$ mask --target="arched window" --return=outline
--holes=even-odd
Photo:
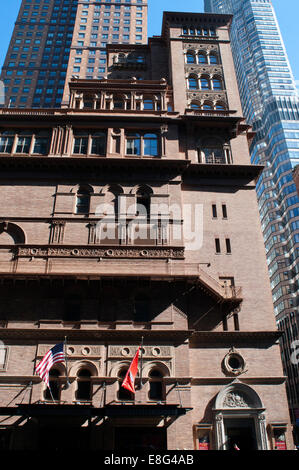
[[[209,102],[204,102],[203,107],[204,110],[212,110],[213,108],[212,104]]]
[[[204,77],[200,78],[200,85],[202,90],[210,89],[210,82],[208,78],[207,77]]]
[[[198,63],[201,64],[206,64],[207,62],[207,56],[205,54],[201,53],[199,54],[198,55]]]
[[[25,234],[22,229],[18,225],[11,223],[2,222],[1,224],[0,222],[0,235],[6,235],[0,238],[1,241],[1,238],[6,238],[5,242],[0,242],[0,243],[7,244],[25,244]],[[10,238],[10,243],[8,243],[8,238]]]
[[[111,210],[109,210],[109,214],[116,217],[118,216],[120,207],[119,208],[120,204],[119,198],[120,200],[120,195],[124,193],[121,187],[117,185],[111,185],[105,196],[105,204],[110,204],[111,206]]]
[[[76,200],[76,214],[85,214],[85,215],[89,213],[90,205],[90,195],[92,192],[92,188],[88,186],[79,186],[77,193]]]
[[[92,393],[91,376],[91,372],[87,369],[81,368],[78,372],[77,377],[77,384],[76,399],[79,401],[90,401],[92,398]]]
[[[216,105],[216,110],[225,110],[226,108],[224,104],[217,102]]]
[[[162,382],[163,377],[162,373],[157,369],[155,368],[150,371],[149,376],[149,399],[151,400],[160,401],[164,400],[164,393],[163,380]]]
[[[143,153],[144,155],[149,156],[158,156],[158,138],[157,134],[151,133],[146,133],[148,134],[144,134],[143,139],[144,146]]]
[[[200,109],[200,104],[198,102],[194,101],[192,101],[190,105],[191,109],[198,110]]]
[[[222,88],[222,82],[220,78],[213,78],[212,81],[213,89],[216,90],[221,90]]]
[[[118,374],[118,383],[119,387],[118,392],[118,397],[117,395],[118,400],[123,401],[134,401],[134,394],[128,390],[121,386],[126,375],[128,369],[126,368],[124,368],[120,370]]]
[[[198,89],[198,79],[194,76],[190,76],[188,79],[188,88],[191,89]]]
[[[223,143],[216,138],[211,138],[209,139],[205,139],[202,144],[200,151],[200,162],[208,164],[223,164],[227,163],[226,160]]]
[[[209,63],[212,64],[217,64],[218,62],[218,60],[217,55],[213,54],[210,54],[209,57]]]
[[[51,369],[49,372],[49,387],[47,387],[44,393],[44,399],[48,401],[52,401],[52,396],[55,401],[60,401],[61,392],[61,388],[59,380],[59,376],[61,375],[60,371],[57,369]]]
[[[145,187],[140,187],[136,193],[136,209],[137,215],[143,215],[147,217],[147,218],[150,217],[151,207],[151,194],[152,194],[149,188]]]
[[[196,63],[195,56],[193,53],[189,52],[188,54],[187,52],[186,59],[187,64],[192,64]]]
[[[149,98],[145,98],[143,101],[143,109],[146,110],[154,110],[154,104],[153,99]]]
[[[123,98],[119,96],[115,96],[113,99],[113,109],[125,109],[125,105],[124,100]]]

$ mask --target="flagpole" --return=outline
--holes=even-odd
[[[142,382],[142,378],[143,362],[143,341],[144,337],[142,335],[141,342],[141,347],[140,345],[141,350],[140,367],[140,390],[141,390],[143,385]]]
[[[68,369],[67,352],[67,337],[65,336],[64,346],[65,352],[64,350],[65,356],[66,369],[66,373],[67,383],[66,381],[65,389],[68,389],[70,385],[68,374]]]
[[[49,386],[48,386],[52,400],[54,402],[55,404],[55,402],[51,389],[50,384],[49,382]]]

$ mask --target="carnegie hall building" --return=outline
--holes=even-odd
[[[111,44],[107,46],[107,75],[102,79],[71,78],[66,87],[61,108],[1,108],[0,113],[0,195],[0,448],[21,450],[60,449],[133,451],[140,450],[231,450],[235,444],[242,450],[294,449],[279,347],[280,333],[276,328],[254,183],[264,168],[250,164],[248,145],[253,136],[242,115],[229,39],[230,15],[164,12],[161,36],[150,37],[148,44]],[[51,393],[34,369],[51,347],[65,341],[66,360],[53,366],[50,372]],[[121,384],[137,349],[142,344],[135,394],[128,392]]]

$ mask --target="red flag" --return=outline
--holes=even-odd
[[[137,374],[138,368],[138,361],[140,349],[140,347],[139,347],[131,363],[129,368],[123,381],[122,386],[123,387],[130,391],[130,392],[135,393],[135,388],[134,384],[135,382],[135,378]]]

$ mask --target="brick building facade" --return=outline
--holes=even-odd
[[[166,12],[164,16],[161,37],[150,38],[148,45],[111,45],[107,47],[109,76],[102,80],[71,79],[69,86],[69,104],[60,109],[2,109],[0,115],[1,140],[0,283],[1,300],[0,313],[1,364],[0,377],[1,447],[14,449],[69,448],[117,450],[210,449],[231,449],[235,443],[242,449],[293,449],[293,443],[278,341],[280,333],[276,329],[255,191],[255,182],[263,167],[250,164],[248,142],[252,135],[242,116],[228,34],[231,16]],[[53,366],[50,382],[53,397],[33,370],[48,349],[66,338],[67,362]],[[142,339],[142,378],[137,379],[135,397],[121,388],[122,379]]]

